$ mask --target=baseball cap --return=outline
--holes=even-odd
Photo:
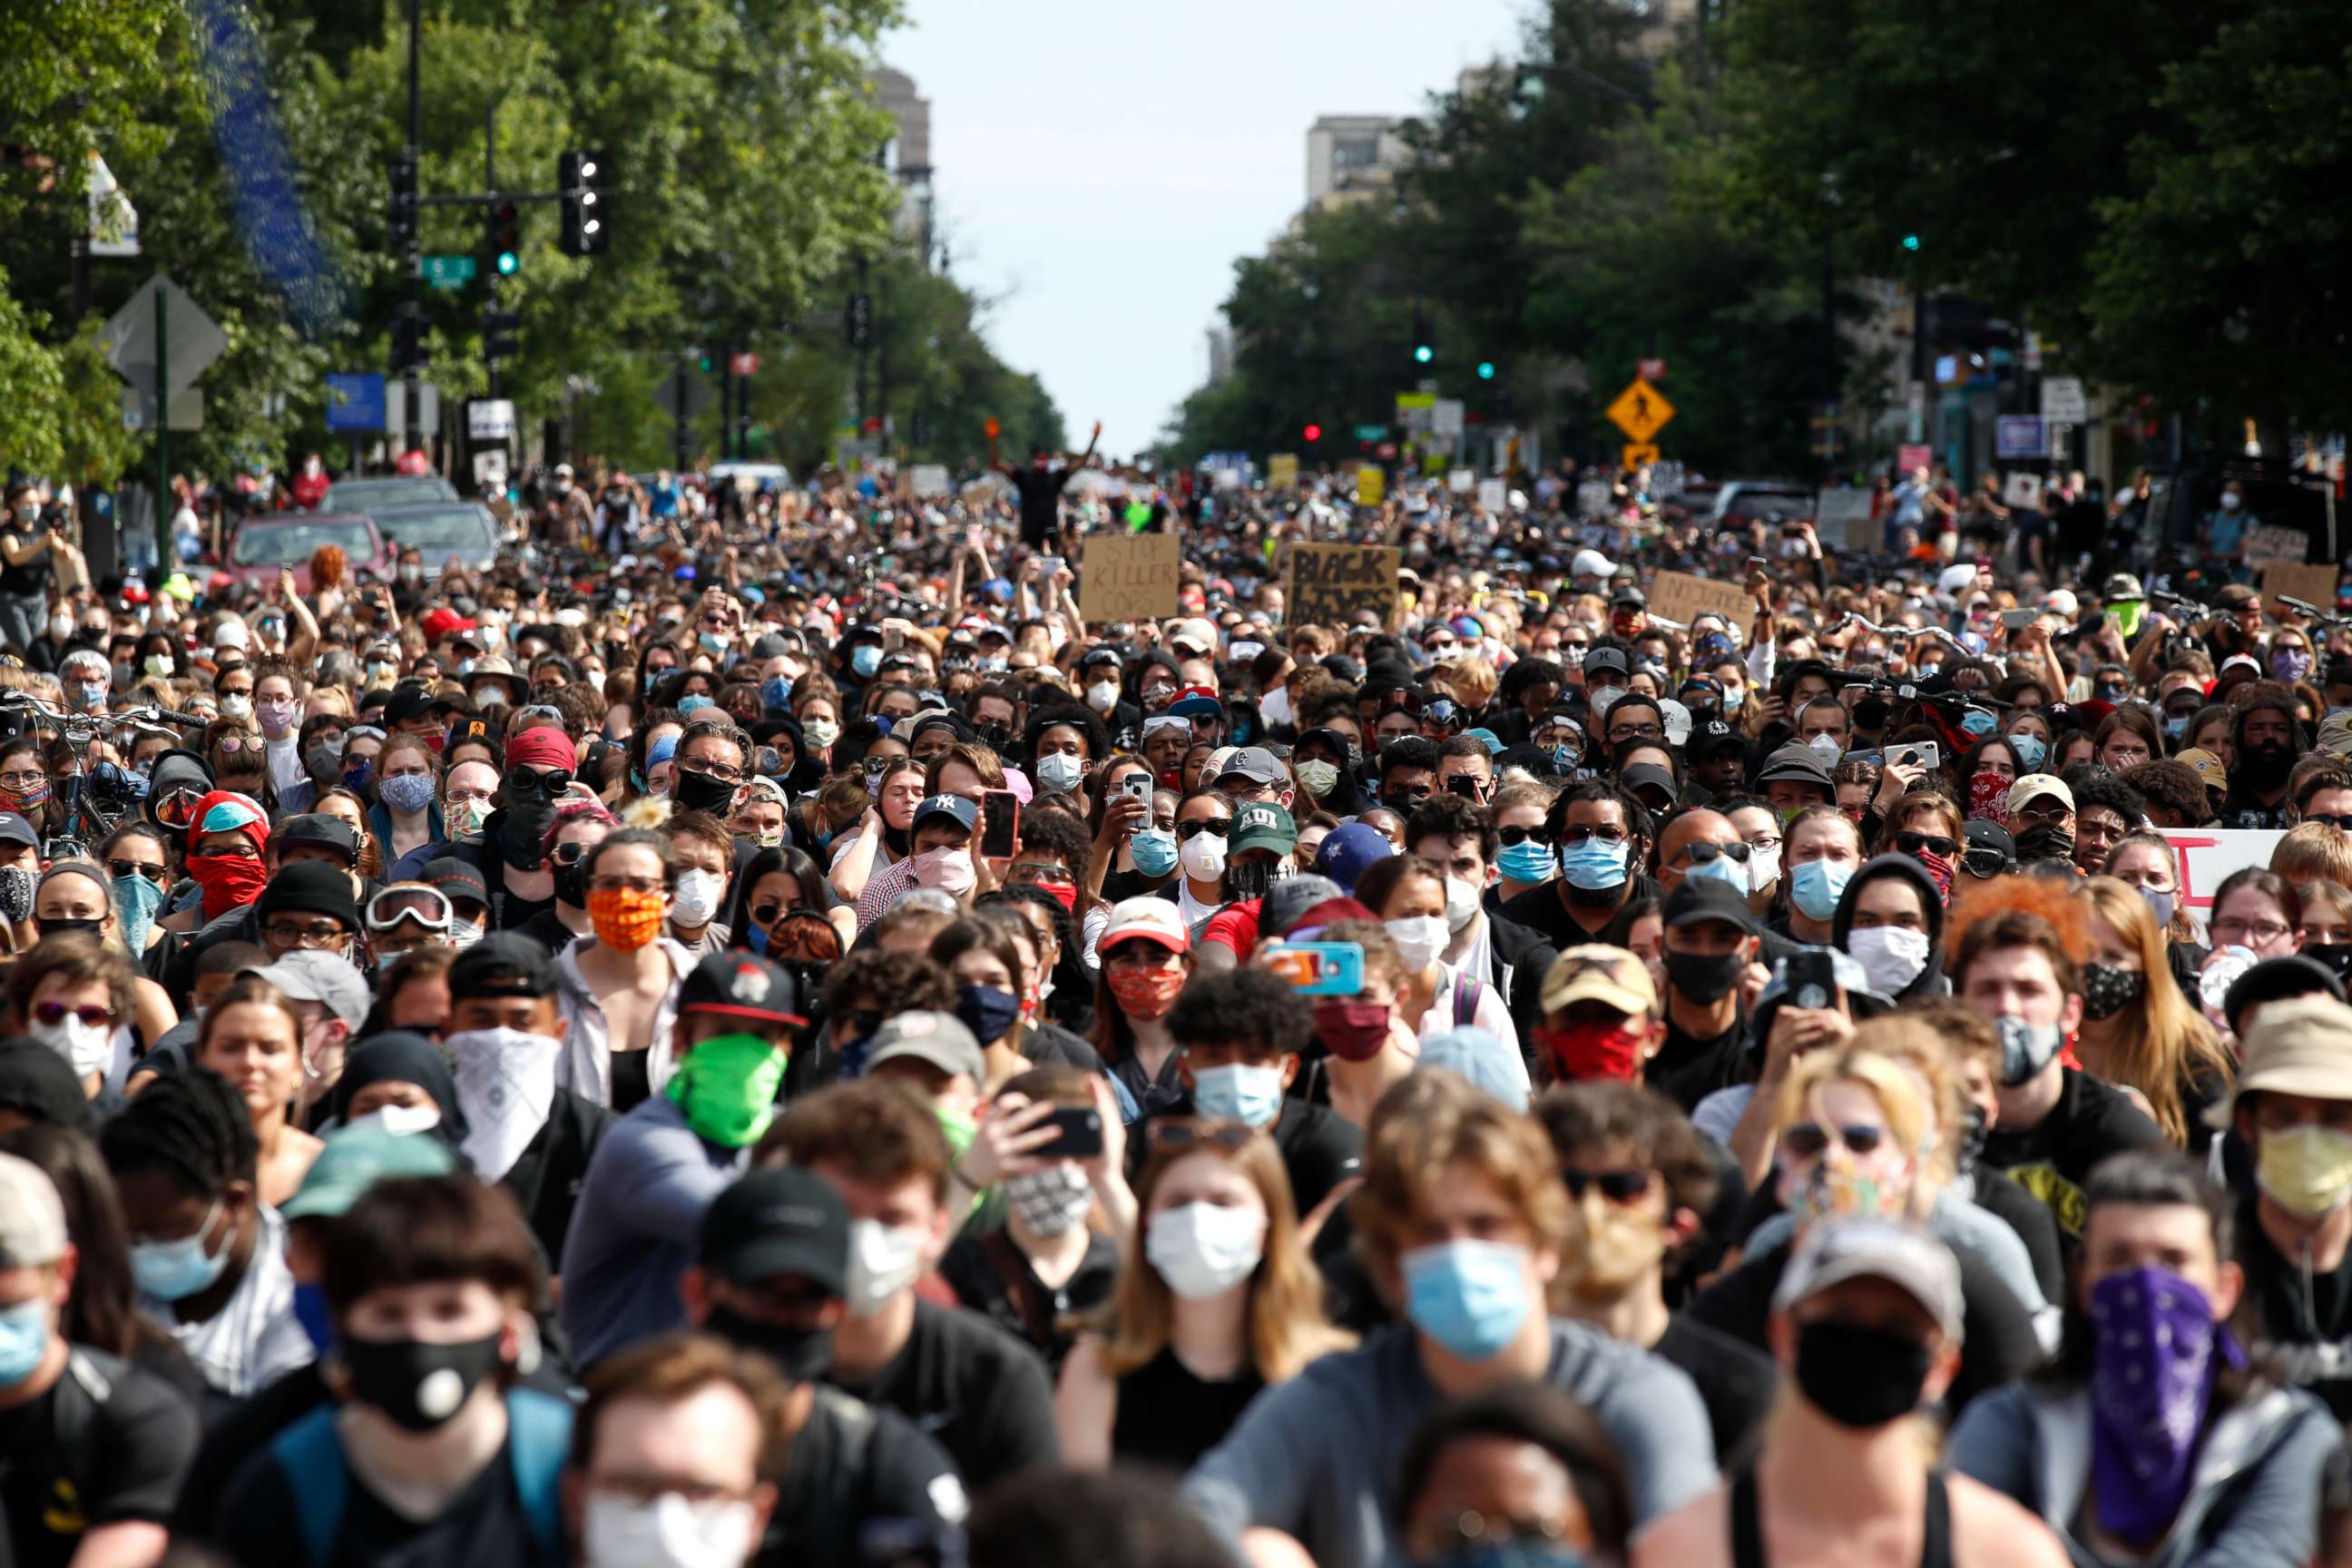
[[[1637,795],[1644,788],[1662,792],[1669,805],[1677,798],[1677,789],[1673,776],[1663,767],[1651,763],[1639,763],[1624,769],[1620,775],[1621,782],[1627,790]]]
[[[69,1241],[62,1203],[53,1181],[40,1166],[15,1154],[0,1153],[0,1268],[12,1268],[39,1267],[53,1263],[62,1257]]]
[[[2054,798],[2062,802],[2069,812],[2074,811],[2075,803],[2069,785],[2056,776],[2045,773],[2031,773],[2019,778],[2012,784],[2007,798],[2008,810],[2013,815],[2033,802],[2046,798]]]
[[[1686,756],[1694,763],[1735,746],[1745,749],[1745,738],[1728,723],[1719,718],[1708,718],[1694,725],[1685,750]]]
[[[2075,618],[2079,613],[2079,605],[2075,595],[2070,589],[2057,588],[2045,593],[2041,608],[2045,612],[2061,616],[2070,621]]]
[[[2218,755],[2201,748],[2189,748],[2176,753],[2174,760],[2189,767],[2198,776],[2201,784],[2210,791],[2226,791],[2228,787],[2228,773],[2226,766]]]
[[[885,1020],[871,1039],[867,1059],[868,1072],[891,1060],[919,1060],[951,1076],[969,1076],[977,1085],[986,1082],[987,1069],[983,1050],[970,1028],[952,1014],[920,1009],[901,1013]]]
[[[428,860],[422,868],[419,879],[435,888],[452,900],[465,899],[487,906],[488,900],[485,880],[479,868],[472,862],[454,855],[445,855]]]
[[[1586,654],[1581,667],[1587,677],[1587,685],[1591,685],[1591,676],[1597,671],[1612,671],[1621,675],[1630,675],[1630,665],[1623,651],[1615,647],[1603,647],[1591,648]]]
[[[2224,1011],[2231,1016],[2258,1001],[2265,1004],[2242,1042],[2241,1070],[2233,1095],[2208,1114],[2211,1126],[2228,1126],[2237,1098],[2252,1092],[2275,1092],[2331,1100],[2352,1100],[2352,1006],[2322,988],[2322,982],[2334,980],[2315,960],[2265,960],[2233,983]],[[2247,986],[2257,972],[2287,961],[2309,965],[2316,974],[2294,977],[2297,982],[2309,981],[2308,987],[2276,999],[2258,994],[2289,977],[2277,972],[2265,976],[2263,986]]]
[[[16,843],[38,848],[38,839],[27,819],[18,813],[0,811],[0,842]]]
[[[1962,1339],[1964,1309],[1958,1268],[1948,1248],[1919,1228],[1870,1216],[1826,1217],[1811,1226],[1791,1257],[1772,1301],[1775,1311],[1783,1312],[1832,1287],[1858,1279],[1880,1279],[1911,1295],[1935,1321],[1948,1342]]]
[[[2014,869],[2018,861],[2014,837],[2007,827],[1985,818],[1971,818],[1963,825],[1966,850],[1962,858],[1963,868],[1969,875],[1986,879]]]
[[[2107,602],[2140,600],[2146,597],[2143,587],[2137,576],[2126,573],[2117,573],[2107,577],[2103,585],[2101,598]]]
[[[828,1182],[804,1169],[785,1166],[751,1171],[716,1195],[705,1211],[698,1237],[698,1262],[706,1270],[732,1283],[747,1286],[786,1276],[806,1279],[834,1299],[845,1296],[848,1274],[849,1219],[845,1205]]]
[[[1269,939],[1285,935],[1297,924],[1302,917],[1320,904],[1345,897],[1342,891],[1330,879],[1313,873],[1297,873],[1274,882],[1261,900],[1259,917],[1260,936]]]
[[[742,949],[707,953],[682,980],[677,999],[677,1013],[709,1013],[764,1023],[800,1026],[808,1021],[800,1010],[797,984],[790,972],[772,960]]]
[[[1234,817],[1229,854],[1255,850],[1270,850],[1287,855],[1297,845],[1297,827],[1288,811],[1272,803],[1252,803],[1242,807]]]
[[[1750,935],[1758,929],[1745,895],[1722,880],[1686,877],[1666,898],[1663,912],[1664,925],[1669,929],[1680,929],[1700,922],[1718,921],[1730,923]]]
[[[345,958],[327,952],[299,949],[284,954],[269,964],[251,967],[241,973],[262,978],[283,995],[292,1000],[320,1003],[337,1018],[357,1030],[372,1007],[369,985],[360,971]]]
[[[1603,577],[1613,577],[1618,568],[1596,549],[1584,549],[1577,552],[1570,562],[1570,568],[1571,577],[1599,576]]]
[[[1166,710],[1169,714],[1187,718],[1223,718],[1225,712],[1223,703],[1213,695],[1204,690],[1191,690],[1172,700]]]
[[[976,826],[978,812],[976,805],[969,800],[960,796],[941,794],[927,796],[919,804],[909,826],[910,832],[919,827],[927,818],[936,816],[950,817],[968,832]]]
[[[1361,874],[1372,865],[1399,853],[1392,844],[1371,826],[1360,822],[1348,822],[1328,833],[1317,852],[1316,869],[1337,884],[1342,891],[1351,895]]]
[[[1424,1040],[1412,1069],[1416,1072],[1442,1069],[1451,1072],[1496,1099],[1515,1111],[1525,1112],[1528,1102],[1528,1087],[1524,1062],[1491,1030],[1472,1024],[1447,1029]]]
[[[281,1217],[289,1220],[313,1216],[338,1217],[345,1214],[376,1183],[386,1178],[442,1176],[457,1171],[457,1161],[450,1143],[442,1136],[422,1133],[401,1134],[377,1126],[348,1127],[330,1134],[311,1163],[297,1194],[280,1207]]]
[[[1191,948],[1189,933],[1175,902],[1153,896],[1140,896],[1122,900],[1112,908],[1108,923],[1096,946],[1099,955],[1124,940],[1150,941],[1174,952],[1187,952]]]
[[[1221,764],[1216,776],[1220,779],[1227,775],[1239,774],[1253,784],[1262,785],[1282,783],[1288,777],[1281,763],[1270,751],[1261,747],[1248,746],[1234,751]]]
[[[513,931],[490,932],[459,953],[448,971],[448,986],[452,1001],[471,997],[516,996],[538,997],[551,994],[555,984],[553,965],[543,944]]]
[[[1653,1016],[1658,1009],[1658,996],[1646,965],[1630,951],[1608,944],[1582,944],[1564,950],[1555,958],[1542,978],[1539,1003],[1547,1015],[1580,1002],[1594,1001],[1632,1016]]]
[[[1816,785],[1834,797],[1835,784],[1829,769],[1808,745],[1793,742],[1780,747],[1769,754],[1757,782],[1759,785],[1777,781],[1796,781]]]
[[[360,855],[359,840],[352,827],[338,817],[311,812],[285,818],[280,829],[279,847],[281,858],[287,849],[308,847],[331,849],[344,858],[349,865],[355,866]]]

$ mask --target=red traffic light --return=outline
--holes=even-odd
[[[1322,435],[1322,427],[1318,424],[1309,423],[1304,427],[1303,434],[1305,440],[1310,443],[1319,441]]]

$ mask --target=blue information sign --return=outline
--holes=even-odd
[[[381,373],[331,373],[325,377],[329,398],[324,419],[329,429],[374,432],[386,429],[386,376]]]

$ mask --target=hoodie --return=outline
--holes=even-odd
[[[1904,878],[1918,890],[1925,910],[1930,946],[1926,966],[1913,981],[1893,998],[1897,1006],[1929,997],[1949,994],[1950,985],[1943,969],[1942,945],[1947,914],[1932,875],[1916,858],[1899,854],[1884,854],[1868,860],[1852,878],[1832,919],[1834,945],[1850,952],[1849,939],[1859,898],[1869,882],[1887,875]]]

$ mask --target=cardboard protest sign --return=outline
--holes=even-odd
[[[1374,465],[1367,464],[1359,467],[1356,477],[1356,502],[1362,506],[1377,506],[1382,504],[1386,492],[1386,475],[1383,469]]]
[[[1699,614],[1713,612],[1722,616],[1736,628],[1747,628],[1754,616],[1754,597],[1736,583],[1717,582],[1685,573],[1660,571],[1648,592],[1649,610],[1653,615],[1686,626]]]
[[[1297,490],[1299,476],[1299,459],[1295,454],[1274,454],[1269,457],[1267,488],[1277,493],[1290,493]]]
[[[1391,624],[1399,597],[1402,552],[1393,546],[1340,544],[1298,544],[1291,550],[1286,601],[1288,625],[1352,625],[1359,610],[1372,609],[1383,627]]]
[[[2330,614],[2334,611],[2339,572],[2332,562],[2310,564],[2273,563],[2262,567],[2261,588],[2265,600],[2284,595],[2297,598]]]
[[[1171,617],[1181,613],[1179,599],[1181,542],[1174,534],[1131,534],[1104,533],[1088,536],[1081,568],[1079,601],[1084,620],[1097,624],[1126,620]]]

